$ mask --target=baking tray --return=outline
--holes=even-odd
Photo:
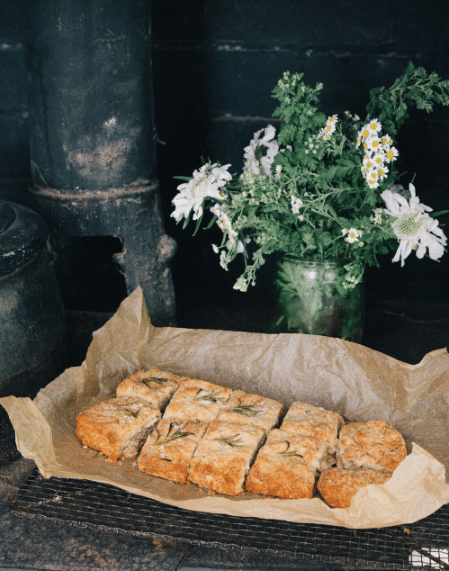
[[[46,480],[36,469],[9,504],[10,511],[17,516],[48,520],[69,525],[99,529],[111,532],[225,548],[230,547],[251,551],[282,555],[301,555],[338,564],[368,565],[370,569],[387,569],[393,571],[405,571],[421,569],[449,569],[449,503],[432,515],[416,523],[379,529],[355,530],[338,527],[212,514],[181,509],[144,497],[135,495],[116,487],[87,480],[67,479],[52,477]]]

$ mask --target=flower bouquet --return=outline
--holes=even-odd
[[[244,256],[245,268],[233,287],[244,292],[255,283],[257,270],[265,263],[266,257],[274,254],[279,260],[276,282],[280,292],[281,314],[276,324],[284,323],[287,331],[330,334],[316,319],[336,297],[353,306],[351,298],[362,282],[365,267],[379,265],[379,257],[395,251],[392,261],[402,264],[414,249],[418,259],[426,255],[436,261],[443,255],[447,240],[435,216],[448,212],[433,213],[431,208],[421,203],[413,184],[409,182],[407,191],[399,182],[397,164],[399,153],[395,139],[399,128],[406,120],[411,106],[431,112],[435,103],[449,105],[449,82],[410,63],[405,71],[390,88],[378,88],[371,90],[365,119],[346,111],[342,117],[335,115],[327,117],[317,109],[322,84],[311,87],[303,83],[303,74],[285,72],[273,90],[273,97],[280,101],[272,116],[280,118],[278,134],[272,124],[259,131],[244,151],[244,168],[241,174],[230,174],[229,165],[207,162],[190,177],[177,177],[184,181],[173,200],[174,210],[171,215],[178,222],[196,221],[196,232],[202,224],[206,209],[211,215],[207,229],[216,223],[223,232],[222,243],[212,245],[224,270],[239,254]],[[344,323],[335,336],[350,338],[355,323]],[[299,259],[315,264],[321,262],[321,269],[305,269],[296,265]],[[313,274],[315,284],[313,293],[307,283]],[[298,316],[307,309],[309,314],[306,320]],[[347,320],[340,315],[337,319],[340,323]]]

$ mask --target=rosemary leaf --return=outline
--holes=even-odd
[[[290,450],[290,443],[287,441],[286,440],[287,447],[285,451],[278,453],[281,455],[289,457],[296,456],[301,458],[305,458],[302,455]]]
[[[164,438],[162,440],[158,440],[155,444],[157,446],[173,441],[177,439],[185,437],[193,434],[192,432],[182,431],[178,428],[176,431],[168,435]]]
[[[257,412],[254,407],[254,405],[239,405],[231,409],[231,411],[241,415],[251,417],[249,416],[254,416]]]
[[[151,384],[153,383],[157,385],[160,385],[168,381],[166,380],[168,379],[153,377],[148,377],[143,379],[142,378],[142,383],[146,385],[151,388]]]
[[[244,445],[242,444],[240,440],[240,436],[241,435],[237,434],[232,436],[223,438],[216,438],[215,440],[219,441],[220,443],[228,445],[231,447],[236,447]]]
[[[218,402],[223,398],[218,396],[217,396],[215,392],[215,388],[211,393],[208,393],[203,395],[199,395],[199,394],[202,390],[203,389],[199,389],[197,395],[193,400],[197,401],[201,401],[201,400],[205,401]]]

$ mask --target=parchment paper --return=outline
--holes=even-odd
[[[409,365],[357,344],[327,337],[292,334],[275,335],[224,331],[152,327],[141,289],[137,288],[121,305],[117,312],[102,328],[95,332],[82,366],[70,368],[39,392],[34,400],[10,396],[0,399],[14,426],[17,446],[23,456],[34,460],[43,476],[85,479],[107,483],[137,494],[190,510],[358,528],[383,527],[411,523],[430,515],[449,501],[449,490],[445,468],[449,466],[449,356],[445,348],[430,352],[418,365]],[[233,498],[208,493],[193,485],[179,485],[140,472],[134,461],[123,461],[114,465],[97,452],[84,448],[74,434],[77,412],[111,394],[124,377],[140,369],[154,366],[177,373],[203,379],[280,400],[287,406],[297,399],[337,411],[352,420],[383,419],[400,430],[406,439],[410,452],[389,481],[381,486],[369,485],[358,492],[348,509],[332,509],[319,499],[287,500],[264,498],[249,494]]]

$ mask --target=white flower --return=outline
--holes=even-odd
[[[240,290],[238,291],[246,292],[248,288],[248,284],[244,278],[243,277],[239,277],[233,287],[233,289]]]
[[[245,161],[243,169],[246,172],[257,175],[261,175],[271,176],[271,166],[275,157],[279,150],[279,146],[277,142],[274,138],[275,134],[275,129],[271,124],[269,126],[255,133],[253,138],[248,146],[244,148],[244,155]]]
[[[291,199],[291,205],[292,211],[294,214],[298,214],[300,208],[303,204],[302,200],[299,198],[292,196]]]
[[[344,239],[349,243],[353,243],[357,241],[362,234],[362,231],[359,230],[355,228],[350,228],[352,229],[349,229],[347,237]]]
[[[385,213],[389,216],[395,218],[392,227],[399,242],[399,247],[392,261],[395,262],[401,260],[401,266],[414,249],[418,258],[422,258],[428,249],[430,259],[437,260],[443,255],[447,241],[445,234],[438,226],[438,221],[430,217],[427,212],[433,209],[420,203],[414,185],[409,184],[410,197],[409,201],[400,194],[387,189],[380,196],[386,203]]]
[[[381,131],[382,127],[381,123],[376,119],[373,119],[365,126],[371,133],[376,134]]]
[[[366,169],[372,169],[375,167],[376,163],[370,156],[366,155],[365,156],[363,160],[363,164]]]
[[[232,227],[231,219],[219,205],[215,204],[210,210],[217,218],[217,224],[223,232],[227,231],[231,236],[237,236],[237,233]]]
[[[377,225],[382,223],[382,212],[383,212],[381,208],[375,208],[377,209],[373,209],[373,214],[370,219]]]
[[[338,115],[334,115],[330,117],[327,120],[325,127],[323,128],[319,131],[318,136],[325,139],[325,140],[329,140],[331,136],[334,132],[336,128],[336,125],[338,121]]]
[[[230,260],[229,256],[229,252],[225,250],[222,250],[220,253],[220,265],[224,270],[228,271],[228,265],[231,260]]]
[[[381,141],[379,137],[375,136],[371,136],[366,140],[367,150],[371,152],[376,152],[380,149]]]
[[[231,165],[220,166],[218,163],[212,164],[208,162],[199,169],[194,171],[192,179],[187,182],[182,184],[177,187],[179,192],[171,202],[175,205],[175,209],[171,215],[178,222],[183,218],[188,218],[193,210],[193,220],[199,219],[203,213],[203,206],[204,200],[208,197],[223,200],[227,197],[221,189],[228,181],[232,179],[232,175],[227,170]]]
[[[372,159],[377,168],[379,168],[383,166],[385,157],[385,152],[381,151],[378,152],[377,152],[373,155]]]
[[[386,166],[380,166],[378,169],[377,173],[378,173],[379,180],[383,180],[387,177],[389,170]]]
[[[385,161],[387,162],[391,162],[396,160],[399,154],[396,148],[394,147],[389,147],[387,151],[385,153]]]

